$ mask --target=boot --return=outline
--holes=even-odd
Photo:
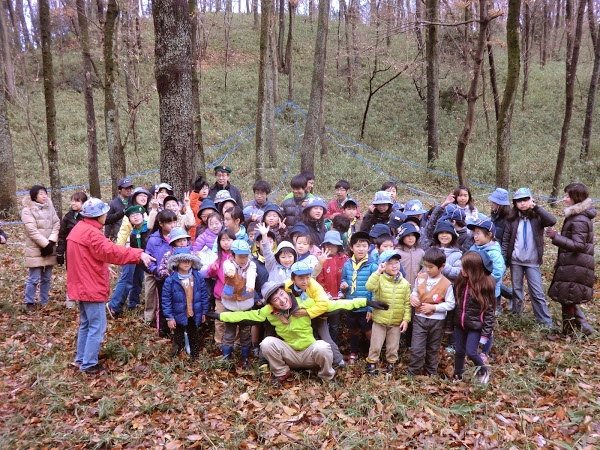
[[[233,347],[223,347],[222,350],[222,360],[230,360],[233,349]]]
[[[242,347],[241,350],[241,358],[243,369],[246,370],[249,368],[248,359],[250,352],[250,347]]]
[[[595,330],[588,322],[584,314],[578,306],[575,306],[574,320],[576,323],[578,328],[580,328],[582,334],[586,336],[593,334]]]

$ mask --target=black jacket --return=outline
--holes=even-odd
[[[67,243],[66,239],[70,232],[77,223],[83,219],[82,215],[78,213],[76,218],[73,209],[69,209],[69,210],[62,219],[60,228],[59,233],[56,251],[56,255],[66,255],[66,249]]]
[[[544,238],[544,228],[553,226],[557,221],[555,217],[537,204],[532,210],[537,214],[529,220],[534,237],[538,258],[537,264],[541,265],[543,260]],[[504,235],[502,241],[502,254],[508,267],[511,263],[511,259],[520,220],[518,217],[512,221],[507,221],[504,230]]]
[[[107,214],[105,222],[105,236],[112,240],[116,239],[118,233],[124,216],[124,212],[127,207],[129,203],[128,201],[124,204],[121,199],[121,195],[117,195],[109,204],[110,209]]]
[[[244,205],[241,193],[237,187],[228,182],[225,187],[221,187],[215,183],[211,186],[209,192],[208,197],[214,201],[217,192],[221,190],[227,190],[240,208],[243,209]]]
[[[461,328],[467,330],[481,331],[481,336],[485,337],[489,339],[492,335],[495,323],[495,299],[491,298],[487,309],[482,312],[479,304],[476,299],[467,293],[467,296],[465,300],[464,290],[458,293],[455,288],[456,305],[453,314],[455,327]]]

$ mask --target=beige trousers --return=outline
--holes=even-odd
[[[145,298],[144,317],[144,321],[156,323],[157,294],[156,283],[154,276],[145,272],[144,277]]]
[[[386,345],[386,361],[389,363],[396,363],[398,360],[398,352],[400,337],[400,326],[388,326],[373,322],[372,326],[369,353],[367,361],[371,363],[378,363],[384,341]]]
[[[295,350],[288,344],[282,340],[274,337],[266,337],[260,345],[264,357],[268,360],[271,371],[274,376],[283,376],[291,369],[308,369],[319,368],[318,376],[324,380],[332,380],[336,372],[332,369],[333,355],[330,345],[324,341],[320,340],[316,341],[307,348],[303,350]]]

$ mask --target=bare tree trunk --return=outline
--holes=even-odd
[[[435,160],[438,156],[438,127],[439,113],[439,76],[438,53],[438,27],[437,22],[439,22],[439,0],[427,0],[426,7],[426,18],[430,23],[427,27],[427,46],[426,50],[427,70],[427,123],[428,145],[427,157],[428,165],[432,165]]]
[[[503,188],[508,189],[510,178],[510,172],[511,128],[513,111],[518,88],[518,82],[520,70],[519,24],[521,4],[521,0],[509,0],[507,20],[506,26],[507,30],[507,57],[508,59],[506,84],[502,101],[497,122],[496,176],[496,185]]]
[[[268,163],[268,167],[272,168],[277,166],[277,149],[276,140],[275,117],[275,108],[279,101],[278,90],[278,75],[276,49],[275,22],[275,11],[272,9],[270,16],[269,45],[268,51],[269,59],[268,57],[269,67],[268,71],[270,75],[267,80],[267,99],[265,115],[266,120],[265,129],[267,137],[267,145],[269,158]]]
[[[38,47],[41,45],[40,42],[39,16],[39,12],[32,8],[31,0],[27,0],[28,7],[30,14],[31,21],[32,27],[32,34],[33,40]]]
[[[0,216],[5,216],[9,209],[17,204],[16,195],[16,180],[14,158],[11,135],[6,104],[4,77],[0,73],[0,172],[2,175],[0,178]],[[0,64],[3,64],[3,57],[0,52]]]
[[[86,116],[87,135],[88,145],[88,176],[90,187],[90,194],[95,197],[100,198],[101,196],[98,168],[98,156],[95,113],[93,96],[92,75],[92,63],[89,46],[88,22],[85,12],[85,0],[76,0],[76,4],[78,16],[79,33],[82,50],[82,59],[84,86],[84,92]]]
[[[58,151],[57,136],[56,113],[54,90],[53,71],[51,47],[50,10],[48,0],[39,0],[39,6],[40,22],[44,84],[44,90],[46,117],[47,145],[48,155],[48,164],[51,189],[51,196],[54,207],[58,214],[62,217],[61,185],[60,181]]]
[[[355,89],[353,81],[354,79],[354,62],[352,56],[352,43],[350,37],[350,30],[351,26],[350,21],[351,18],[345,0],[340,0],[340,13],[344,20],[344,29],[345,45],[347,69],[348,99],[352,101]]]
[[[351,59],[354,67],[357,67],[360,63],[359,53],[358,38],[358,33],[357,29],[360,18],[357,4],[359,4],[359,0],[349,0],[349,14],[351,26],[352,34],[352,55]]]
[[[161,154],[161,180],[172,183],[176,195],[182,198],[184,192],[188,191],[195,177],[196,169],[196,154],[193,143],[193,121],[194,111],[192,97],[192,57],[190,20],[188,0],[153,0],[153,17],[155,32],[155,74],[159,99]]]
[[[301,163],[301,171],[314,171],[314,157],[317,140],[320,133],[320,128],[321,120],[320,116],[322,99],[324,94],[324,83],[326,63],[326,56],[327,38],[329,27],[329,22],[330,0],[322,0],[319,2],[318,13],[317,33],[314,54],[313,72],[309,105],[302,144]]]
[[[497,84],[496,70],[495,66],[495,62],[491,40],[491,32],[488,27],[487,45],[487,49],[489,66],[489,72],[490,82],[492,90],[496,121],[498,121],[499,115],[500,106],[498,89]]]
[[[458,140],[456,159],[456,163],[457,173],[460,185],[466,185],[467,179],[464,164],[464,158],[475,118],[475,105],[478,97],[477,92],[479,79],[486,43],[487,29],[489,25],[490,19],[488,15],[488,0],[479,0],[479,7],[480,16],[479,23],[479,33],[476,51],[473,57],[474,61],[471,73],[472,78],[469,89],[467,93],[467,113],[463,130]]]
[[[120,133],[118,104],[119,106],[118,83],[118,65],[115,59],[116,36],[117,24],[119,16],[119,8],[116,0],[109,0],[106,16],[106,20],[104,28],[104,47],[105,81],[104,85],[105,103],[104,107],[107,147],[111,168],[112,189],[113,195],[116,195],[118,188],[118,180],[126,175],[126,161]]]
[[[192,78],[192,95],[194,111],[194,115],[193,119],[194,125],[194,141],[193,143],[196,156],[196,177],[201,176],[204,178],[206,177],[204,148],[203,147],[202,122],[200,99],[200,87],[201,67],[199,66],[198,37],[199,12],[196,0],[189,0],[188,5],[190,13],[191,31],[191,56],[192,64],[191,68]]]
[[[415,0],[415,22],[416,26],[415,30],[417,39],[418,50],[421,54],[423,47],[423,43],[422,32],[421,28],[422,24],[421,23],[423,19],[423,0]]]
[[[555,57],[556,47],[558,36],[560,31],[561,15],[561,10],[562,0],[556,0],[555,7],[553,34],[552,44],[550,54],[553,59]]]
[[[550,25],[550,19],[548,9],[548,2],[544,2],[542,7],[543,11],[542,36],[540,44],[540,63],[543,68],[546,64],[547,59],[548,41],[548,37]]]
[[[24,10],[23,0],[16,0],[16,4],[15,8],[18,16],[20,25],[21,33],[25,41],[25,49],[28,51],[32,49],[33,47],[30,37],[27,24],[25,17]]]
[[[265,153],[263,131],[264,133],[264,113],[266,100],[265,97],[266,84],[268,80],[268,57],[269,35],[270,16],[271,16],[272,1],[261,1],[261,20],[260,43],[259,66],[258,92],[257,109],[256,134],[255,148],[256,152],[255,169],[255,179],[258,180],[264,179]]]
[[[595,50],[593,68],[591,76],[587,102],[583,132],[582,137],[582,145],[580,153],[580,161],[585,161],[589,156],[589,151],[592,128],[595,100],[598,85],[600,70],[600,44],[598,41],[598,34],[596,26],[590,27],[590,31]],[[588,5],[588,15],[591,9],[591,16],[595,18],[595,14],[593,10],[593,3],[591,0]],[[595,19],[590,21],[590,24],[594,24]]]
[[[16,94],[15,75],[15,71],[13,63],[14,58],[11,53],[11,41],[9,33],[9,25],[7,19],[5,7],[0,7],[0,42],[2,46],[2,52],[4,64],[3,63],[5,80],[5,89],[8,101],[12,103],[14,102]]]
[[[582,33],[584,15],[587,0],[580,0],[578,4],[575,30],[573,36],[573,27],[571,23],[571,8],[570,4],[572,0],[567,0],[567,5],[566,9],[567,13],[566,19],[568,28],[567,44],[565,102],[565,114],[561,133],[561,137],[551,195],[554,198],[558,195],[562,174],[568,141],[568,135],[573,108],[574,96],[574,90]]]
[[[526,1],[525,3],[524,20],[524,31],[522,36],[523,48],[522,56],[523,60],[523,71],[524,69],[522,92],[522,102],[521,106],[524,111],[525,107],[525,98],[528,88],[529,66],[530,51],[531,31],[531,18],[532,14],[531,12],[530,3]]]
[[[258,9],[258,0],[252,0],[253,21],[253,29],[258,31],[259,27],[259,22],[260,22],[259,18]]]

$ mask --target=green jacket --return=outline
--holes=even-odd
[[[300,351],[305,349],[315,342],[310,317],[306,316],[298,318],[289,315],[289,324],[282,322],[277,314],[273,314],[274,309],[271,305],[267,305],[258,310],[227,312],[220,313],[219,318],[224,322],[235,323],[246,320],[258,322],[263,322],[267,320],[273,325],[279,337],[282,339],[294,349]],[[352,310],[366,306],[366,299],[362,299],[329,301],[329,307],[328,312],[334,311],[339,309]],[[315,301],[310,298],[306,298],[298,307],[303,309],[307,309],[314,305]]]
[[[389,304],[389,310],[378,310],[374,309],[372,312],[372,320],[377,323],[387,326],[398,326],[404,321],[411,322],[411,310],[410,299],[411,287],[407,280],[400,274],[396,281],[389,275],[385,273],[381,274],[377,271],[372,273],[366,283],[366,288],[374,294],[374,300],[378,300]]]

